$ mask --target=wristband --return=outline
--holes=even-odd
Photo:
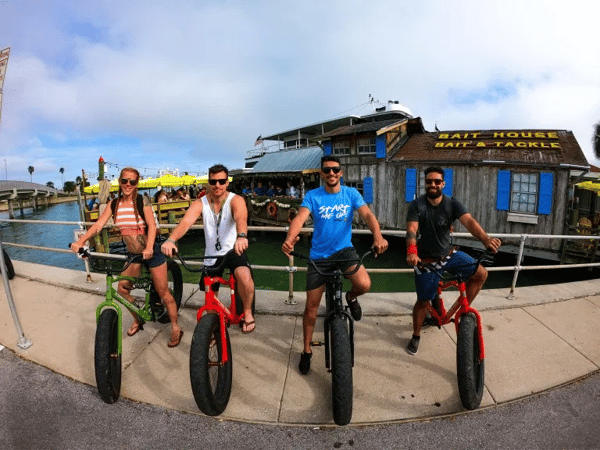
[[[411,244],[407,246],[407,255],[412,255],[410,254],[418,255],[417,246],[416,244]]]

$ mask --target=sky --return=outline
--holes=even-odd
[[[155,176],[160,168],[204,174],[212,164],[223,163],[231,169],[240,168],[259,135],[264,136],[352,113],[366,112],[370,95],[382,103],[396,99],[422,120],[427,130],[523,129],[571,129],[590,163],[598,166],[591,145],[594,124],[600,120],[600,50],[595,39],[600,2],[536,0],[312,1],[159,1],[76,1],[0,0],[0,49],[11,47],[3,91],[0,130],[0,179],[30,181],[29,166],[35,167],[31,179],[43,185],[50,181],[57,187],[85,172],[97,175],[99,156],[109,163],[108,175],[118,176],[118,169],[133,165],[145,176]]]

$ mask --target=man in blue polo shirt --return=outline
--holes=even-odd
[[[298,239],[298,235],[308,216],[312,215],[314,226],[310,254],[313,260],[332,262],[353,259],[358,262],[359,258],[351,243],[353,211],[356,209],[373,234],[373,244],[376,254],[384,253],[389,245],[381,233],[378,221],[356,189],[340,185],[340,180],[343,174],[339,159],[334,156],[324,156],[321,160],[321,177],[325,182],[324,186],[310,191],[306,195],[295,218],[290,225],[287,236],[282,246],[282,251],[288,256]],[[309,372],[312,353],[310,346],[316,321],[317,311],[324,291],[326,279],[309,266],[307,273],[307,284],[306,289],[307,297],[303,319],[304,349],[300,357],[299,370],[303,375]],[[357,297],[369,291],[371,284],[370,278],[365,268],[361,266],[356,273],[347,277],[353,286],[345,296],[354,320],[361,320],[362,312]],[[339,265],[342,271],[351,271],[356,264],[346,262]]]

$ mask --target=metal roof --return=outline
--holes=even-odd
[[[356,125],[352,125],[339,127],[329,132],[319,136],[315,139],[320,140],[329,139],[333,137],[377,131],[391,125],[403,123],[408,120],[404,118],[400,119],[396,118],[389,120],[385,120],[377,122],[373,122],[361,123]]]
[[[411,117],[407,112],[396,110],[384,111],[362,116],[352,115],[312,124],[263,137],[263,140],[285,141],[299,136],[313,138],[329,132],[343,126],[350,126],[358,123],[371,122],[378,122],[386,120],[395,120],[397,121]]]
[[[301,149],[287,150],[283,150],[276,152],[264,154],[248,174],[280,172],[299,172],[312,169],[320,169],[321,159],[323,155],[323,150],[319,147],[310,147]]]

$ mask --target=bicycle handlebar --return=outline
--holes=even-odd
[[[111,268],[100,269],[99,265],[95,264],[93,261],[96,259],[102,259],[108,261],[124,261],[120,258],[116,258],[109,256],[101,255],[103,256],[93,255],[87,248],[80,247],[77,253],[83,258],[89,258],[90,263],[94,269],[103,271],[108,272],[112,272]],[[124,271],[133,263],[143,263],[144,261],[142,255],[138,255],[130,254],[125,260],[124,267],[119,271]],[[70,249],[71,244],[67,245]]]
[[[356,259],[348,259],[332,261],[317,262],[308,256],[302,254],[292,250],[289,254],[296,257],[306,260],[320,275],[325,276],[334,276],[336,275],[349,276],[357,272],[361,266],[363,261],[365,257],[372,253],[373,253],[373,248],[364,253],[360,258],[357,263],[355,267],[352,271],[340,273],[341,272],[324,272],[319,269],[318,266],[319,263],[329,265],[342,263],[347,262],[356,262]]]
[[[475,266],[479,264],[483,265],[490,264],[494,262],[494,255],[496,254],[489,249],[485,249],[485,251],[482,251],[475,259],[473,263],[470,263],[459,266],[452,267],[451,270],[462,269],[468,267]],[[418,269],[426,269],[436,273],[442,278],[448,271],[443,267],[441,267],[437,261],[433,261],[435,262],[425,264],[421,263],[417,264]],[[453,279],[457,278],[457,276],[451,277],[449,278]]]
[[[193,259],[197,259],[201,260],[222,258],[222,259],[218,266],[202,266],[198,268],[193,268],[187,265],[186,261],[184,260],[178,252],[173,252],[177,257],[186,270],[193,272],[203,272],[209,268],[215,271],[219,271],[223,268],[228,255],[236,251],[233,248],[226,253],[222,255],[207,255],[203,256],[193,257]],[[249,245],[257,241],[255,238],[249,238],[248,241]]]

